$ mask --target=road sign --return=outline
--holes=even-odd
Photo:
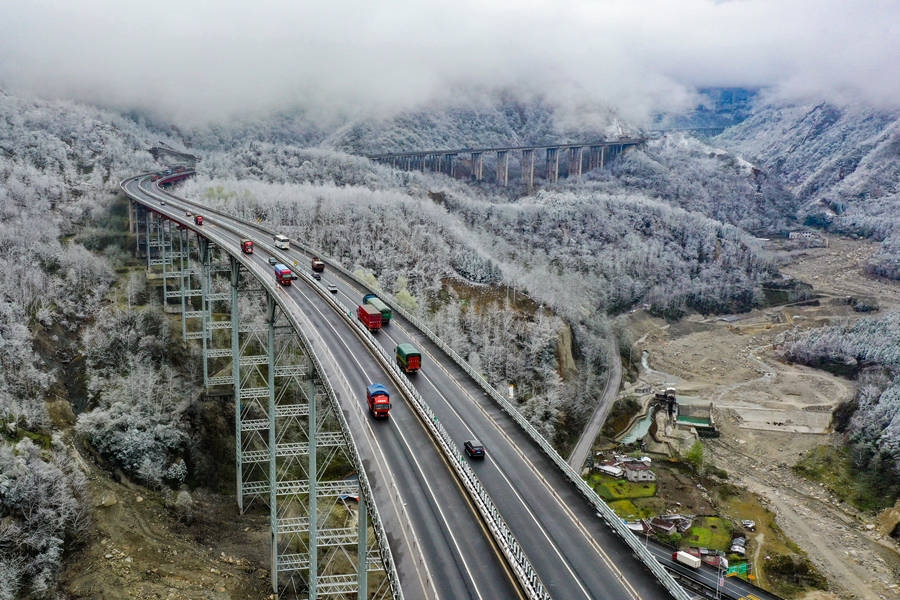
[[[748,563],[741,563],[729,567],[726,571],[726,576],[742,575],[746,575],[748,570]]]

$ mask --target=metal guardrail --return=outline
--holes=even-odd
[[[392,359],[372,335],[351,313],[340,311],[342,316],[369,348],[405,395],[410,400],[415,411],[450,463],[483,519],[530,600],[552,600],[521,546],[490,497],[440,421]],[[331,300],[337,307],[337,302]]]
[[[398,305],[390,295],[383,294],[380,290],[372,290],[395,311],[425,335],[452,359],[522,428],[573,484],[603,518],[609,527],[623,540],[675,599],[682,600],[691,600],[692,596],[687,593],[644,546],[638,538],[584,480],[559,454],[521,413],[499,392],[489,384],[483,375],[474,370],[461,356],[444,342],[419,319]],[[361,279],[341,266],[326,261],[332,267],[351,278],[365,289],[370,289]],[[296,242],[305,252],[314,253],[314,250]]]
[[[349,458],[358,475],[361,491],[368,508],[368,512],[378,544],[378,552],[387,576],[392,595],[395,600],[404,600],[401,586],[385,529],[372,494],[371,487],[345,416],[339,405],[335,391],[326,377],[321,377],[322,382],[329,400],[338,410],[333,411],[337,418],[345,442],[349,450]],[[306,348],[311,349],[313,345],[300,326],[287,310],[281,309]],[[277,295],[274,293],[275,287],[267,277],[259,281],[278,303]],[[311,350],[308,355],[319,373],[325,372],[320,360]],[[141,176],[121,181],[120,187],[126,195],[131,196],[126,187],[126,183]],[[226,214],[203,207],[206,212],[213,212],[232,219]],[[244,263],[247,259],[239,252],[235,251],[235,255]],[[226,225],[220,226],[236,234],[240,233]]]
[[[379,297],[427,337],[453,360],[521,427],[574,485],[614,532],[622,539],[676,600],[692,600],[691,596],[686,592],[642,544],[634,534],[585,481],[571,467],[521,413],[479,373],[472,368],[458,353],[445,343],[422,321],[398,305],[390,295],[377,290],[370,290],[379,293]],[[368,285],[352,272],[326,258],[314,249],[292,239],[291,244],[311,255],[316,255],[332,268],[338,271],[365,289],[370,289]],[[218,210],[204,207],[205,210],[236,221],[271,236],[271,232],[257,224],[240,219]],[[459,455],[451,441],[445,449],[444,443],[440,442],[449,460]],[[416,393],[417,399],[427,412],[431,411]],[[520,549],[513,556],[528,559]],[[383,356],[383,350],[378,346],[377,356]],[[366,331],[373,344],[375,339]],[[502,537],[496,537],[497,541],[502,544]],[[477,479],[470,469],[471,478]],[[549,596],[539,596],[535,598],[549,598]],[[393,369],[393,361],[388,361]],[[510,531],[510,537],[515,540]]]

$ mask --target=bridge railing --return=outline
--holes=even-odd
[[[395,311],[423,333],[461,368],[522,428],[573,484],[604,520],[613,532],[622,539],[676,600],[691,600],[691,598],[615,513],[559,454],[521,413],[477,371],[454,350],[436,335],[424,322],[401,307],[391,297],[378,290],[370,290],[379,293],[379,297]],[[324,258],[321,253],[303,243],[291,239],[291,244],[311,255],[317,255],[330,266],[365,289],[371,289],[362,279],[342,266]],[[269,231],[257,224],[239,219],[222,211],[205,208],[208,212],[215,213],[271,235]],[[441,444],[448,458],[460,455],[456,446],[450,441]],[[421,404],[428,412],[423,414],[433,414],[416,392],[414,405]],[[469,468],[468,473],[460,478],[464,481],[471,479],[478,480]],[[527,559],[522,551],[510,551],[513,557]],[[484,490],[480,489],[500,518],[499,512]],[[384,356],[384,351],[377,344],[376,356]],[[391,360],[387,359],[391,369],[399,373]],[[506,534],[499,534],[498,543],[507,538]],[[433,422],[437,430],[437,421],[426,419],[426,423]],[[350,320],[357,327],[356,321],[350,314]],[[375,339],[366,331],[373,345]],[[510,530],[508,537],[515,539]],[[541,599],[550,596],[534,596]],[[443,435],[447,435],[442,426]]]
[[[371,521],[378,545],[379,556],[382,562],[394,600],[403,600],[403,595],[397,571],[384,525],[375,503],[368,478],[345,416],[339,405],[335,391],[327,378],[323,376],[321,381],[329,399],[337,409],[333,411],[337,418],[344,440],[347,445],[350,460],[358,475],[362,496],[368,508],[368,515]],[[310,350],[313,346],[300,323],[293,318],[287,310],[283,312],[306,348]],[[319,374],[325,373],[324,367],[316,354],[310,351],[309,357]],[[261,282],[277,301],[273,285],[268,277],[262,277]],[[221,211],[207,207],[203,207],[204,212],[217,214],[221,216],[243,222]],[[125,184],[135,178],[130,178],[120,183],[120,188],[130,196]],[[239,234],[240,233],[223,223],[220,228]],[[244,263],[245,257],[235,249],[235,255]],[[258,228],[255,224],[245,224]]]
[[[673,578],[634,534],[613,511],[584,480],[559,454],[521,413],[477,371],[452,348],[443,341],[422,321],[401,307],[388,295],[383,294],[378,290],[372,290],[395,311],[425,335],[465,371],[532,439],[556,465],[595,509],[608,525],[630,548],[674,598],[681,600],[693,599]],[[355,275],[341,266],[329,263],[331,267],[337,269],[344,275],[351,278],[364,288],[369,289],[368,285]],[[298,243],[306,252],[313,253],[312,249]],[[430,411],[426,405],[425,410]]]

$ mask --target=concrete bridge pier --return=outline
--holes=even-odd
[[[529,189],[533,189],[534,185],[534,149],[524,149],[522,152],[522,175],[523,181]]]
[[[496,179],[497,183],[504,186],[508,186],[509,162],[509,153],[505,150],[497,151],[497,174]]]
[[[582,147],[573,147],[569,149],[568,176],[581,178],[582,172],[583,152],[584,148]]]
[[[554,183],[558,181],[559,171],[559,147],[550,147],[546,149],[546,164],[547,168],[546,175],[546,180],[550,183]]]
[[[442,167],[441,172],[449,176],[450,177],[454,177],[455,174],[454,169],[454,157],[457,155],[454,153],[447,153],[442,155]]]
[[[472,172],[472,178],[476,181],[483,181],[483,158],[481,152],[471,152]]]
[[[591,146],[590,149],[589,170],[602,169],[604,165],[605,151],[605,146]]]

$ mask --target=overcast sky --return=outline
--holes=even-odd
[[[570,106],[606,104],[630,119],[688,103],[695,86],[769,86],[785,94],[871,102],[884,106],[900,106],[900,0],[453,0],[150,0],[3,0],[0,16],[0,87],[16,92],[26,89],[47,97],[69,97],[124,108],[150,108],[174,121],[220,119],[235,114],[253,115],[299,106],[374,115],[453,98],[473,98],[500,87],[541,94]]]

